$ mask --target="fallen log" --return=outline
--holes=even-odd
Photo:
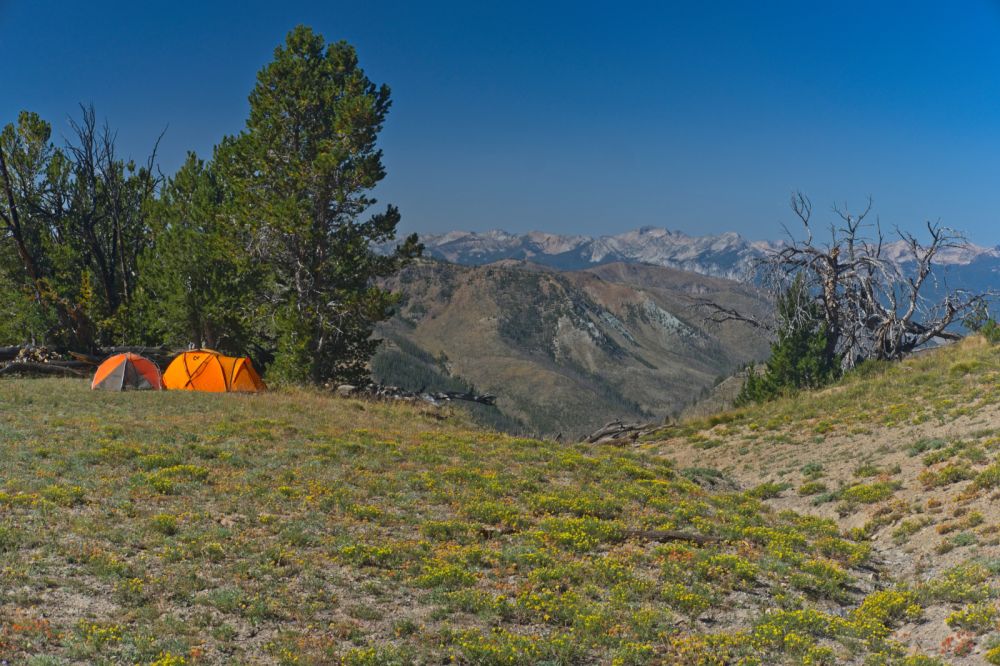
[[[586,443],[600,443],[623,444],[637,441],[640,437],[664,428],[664,424],[655,424],[651,423],[627,424],[618,419],[606,424],[582,440]]]
[[[100,352],[108,356],[123,353],[132,353],[142,355],[174,355],[170,350],[162,346],[112,346],[100,348]]]
[[[447,392],[437,392],[429,394],[433,399],[445,402],[455,400],[473,402],[490,406],[494,406],[497,399],[495,395],[487,394],[477,394],[470,392],[461,392],[449,391]]]
[[[96,364],[87,361],[79,360],[50,360],[45,363],[45,365],[50,365],[67,368],[70,368],[78,370],[90,370],[94,368]]]
[[[114,355],[128,353],[137,354],[145,357],[153,361],[162,367],[167,365],[172,359],[185,350],[170,350],[165,347],[135,346],[115,346],[113,347],[105,347],[98,350],[102,361],[107,358]]]
[[[104,359],[104,357],[95,356],[90,354],[70,351],[69,355],[78,361],[93,366],[99,365]]]
[[[77,377],[85,377],[85,375],[74,368],[48,363],[20,362],[11,362],[0,368],[0,376],[12,374],[42,374],[57,375]]]
[[[9,346],[7,347],[0,347],[0,361],[6,361],[13,360],[17,357],[20,352],[22,348],[21,346]]]
[[[704,535],[674,530],[654,530],[626,529],[621,532],[623,540],[631,538],[644,540],[661,542],[680,541],[688,541],[702,545],[722,542],[723,538],[708,535]]]

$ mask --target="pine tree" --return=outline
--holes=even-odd
[[[817,388],[833,381],[841,375],[841,359],[831,350],[827,326],[817,303],[810,296],[802,278],[798,276],[778,301],[779,331],[778,338],[771,348],[771,355],[765,366],[764,372],[759,374],[751,367],[745,382],[736,401],[737,405],[771,400],[786,392],[803,388]]]
[[[371,246],[394,239],[401,214],[394,205],[363,218],[376,202],[369,193],[385,175],[381,151],[375,144],[390,106],[389,87],[372,84],[360,67],[354,48],[345,42],[328,44],[309,28],[300,26],[289,33],[285,44],[275,50],[274,60],[260,71],[250,98],[250,115],[244,132],[221,146],[225,159],[217,162],[233,188],[239,216],[254,234],[254,249],[267,277],[260,306],[271,314],[266,332],[277,349],[271,376],[290,381],[356,381],[367,372],[366,365],[378,342],[371,335],[375,323],[389,316],[395,297],[375,284],[376,279],[395,273],[404,261],[421,251],[414,234],[391,256],[376,255]]]
[[[143,255],[140,266],[142,277],[140,306],[144,312],[145,336],[149,342],[183,347],[189,344],[242,354],[253,337],[254,303],[260,287],[261,275],[249,252],[250,234],[227,213],[230,205],[224,183],[220,180],[211,162],[207,164],[191,152],[184,164],[165,186],[152,216],[154,246]]]

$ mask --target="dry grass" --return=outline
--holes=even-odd
[[[893,628],[920,616],[922,591],[894,587],[890,576],[871,577],[880,566],[863,534],[847,538],[834,522],[771,509],[765,499],[783,491],[777,483],[741,492],[712,492],[718,479],[704,470],[676,467],[658,455],[523,439],[469,429],[457,416],[409,406],[372,404],[298,391],[253,396],[90,392],[82,381],[4,380],[0,387],[0,659],[28,664],[394,664],[458,662],[471,664],[686,663],[934,663],[905,657],[906,649],[888,638]],[[626,540],[627,529],[678,529],[722,538],[706,546]],[[978,623],[982,612],[971,612],[955,622]]]
[[[783,483],[789,488],[766,502],[775,510],[792,510],[833,519],[841,529],[871,540],[877,558],[889,562],[898,580],[914,587],[972,561],[986,567],[990,572],[983,584],[993,588],[1000,570],[1000,510],[996,509],[1000,479],[1000,349],[979,338],[971,338],[958,345],[922,354],[901,364],[869,367],[826,390],[798,394],[766,405],[719,414],[688,423],[645,448],[665,456],[680,466],[696,462],[704,466],[708,444],[717,471],[745,486]],[[996,626],[976,637],[964,636],[962,626],[943,622],[954,607],[927,608],[927,621],[909,626],[900,638],[925,650],[943,653],[956,663],[981,663],[987,648],[1000,640]]]

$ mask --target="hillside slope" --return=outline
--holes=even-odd
[[[306,664],[387,665],[455,663],[491,665],[578,664],[933,664],[890,638],[893,629],[920,616],[923,591],[900,589],[861,534],[849,536],[830,521],[770,507],[770,485],[738,492],[713,473],[672,464],[658,453],[530,440],[469,429],[455,414],[395,405],[375,404],[301,391],[262,394],[94,393],[83,380],[4,380],[0,381],[0,660],[32,664]],[[963,580],[932,589],[949,594],[980,594]]]
[[[900,581],[923,594],[926,607],[920,619],[908,623],[897,632],[897,638],[930,653],[942,653],[950,663],[982,663],[988,647],[1000,644],[1000,611],[996,603],[1000,587],[1000,348],[987,345],[981,338],[970,338],[961,344],[928,352],[895,366],[877,366],[825,390],[715,416],[663,433],[663,439],[643,445],[679,466],[696,465],[707,467],[746,487],[769,484],[774,493],[765,503],[775,510],[794,510],[836,521],[839,528],[870,540],[875,554]]]
[[[560,273],[525,263],[507,262],[481,267],[467,267],[426,260],[408,268],[388,286],[404,294],[397,316],[378,331],[388,341],[374,361],[375,376],[387,383],[408,384],[406,388],[459,388],[470,385],[498,396],[499,417],[490,424],[522,432],[578,437],[615,418],[646,421],[659,420],[677,412],[742,363],[765,356],[768,347],[762,337],[744,325],[708,325],[691,306],[694,297],[710,297],[727,306],[758,312],[762,306],[751,292],[737,283],[660,267],[609,265],[582,272]]]

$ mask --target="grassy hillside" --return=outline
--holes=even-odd
[[[676,464],[658,453],[528,440],[470,429],[458,417],[413,407],[373,404],[301,391],[244,396],[174,393],[92,394],[81,380],[3,380],[0,384],[0,659],[28,664],[399,664],[452,662],[470,664],[721,664],[938,663],[909,653],[894,630],[918,622],[926,606],[944,598],[975,602],[988,598],[989,563],[941,576],[922,586],[899,587],[864,529],[850,534],[835,522],[771,506],[781,487],[767,483],[738,492],[704,462]],[[759,437],[745,445],[765,448],[771,429],[744,413],[725,426]],[[659,542],[659,534],[634,530],[677,530],[718,540]],[[976,606],[956,622],[979,627],[988,610]],[[965,387],[965,371],[955,370],[948,380]],[[953,405],[930,404],[948,418],[962,396]],[[890,408],[886,418],[903,419],[903,409]],[[973,365],[973,377],[995,371]]]
[[[944,656],[949,663],[1000,663],[1000,609],[996,606],[1000,590],[1000,348],[987,345],[981,338],[971,338],[956,346],[928,352],[897,365],[870,366],[833,387],[749,409],[720,414],[661,434],[643,447],[647,453],[664,456],[679,466],[699,464],[744,486],[765,484],[774,490],[765,504],[773,510],[802,512],[835,521],[839,529],[869,542],[875,556],[899,583],[915,591],[922,598],[923,612],[896,636],[916,648]]]
[[[660,267],[612,265],[575,273],[561,273],[516,261],[473,268],[426,260],[404,270],[390,286],[405,297],[396,317],[379,331],[389,341],[376,356],[373,367],[377,379],[412,389],[453,389],[471,385],[498,396],[497,410],[477,412],[476,421],[511,432],[581,436],[614,419],[657,421],[678,412],[739,365],[767,354],[767,342],[756,332],[741,324],[708,325],[692,306],[695,297],[709,297],[726,306],[752,312],[762,307],[751,292],[737,283]]]

